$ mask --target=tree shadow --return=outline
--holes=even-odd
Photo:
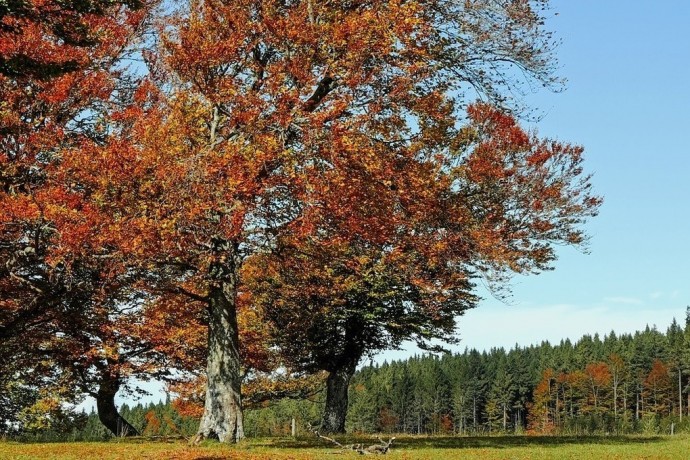
[[[642,444],[660,442],[664,438],[660,436],[485,436],[481,437],[447,436],[400,436],[394,442],[392,448],[409,449],[463,449],[492,448],[496,449],[520,447],[556,447],[566,445],[585,445],[589,444],[608,445]],[[258,447],[291,448],[332,448],[336,446],[318,438],[303,438],[291,439],[282,438],[262,441],[252,445]],[[361,443],[365,445],[378,444],[378,439],[370,437],[357,437],[345,436],[337,438],[339,443],[346,444]],[[384,440],[389,438],[385,435]]]
[[[583,445],[588,444],[609,445],[642,444],[661,441],[663,439],[657,436],[643,437],[609,436],[502,436],[490,437],[418,437],[402,438],[396,444],[400,447],[413,449],[424,448],[448,449],[479,448],[497,448],[530,447],[556,447],[566,445]]]

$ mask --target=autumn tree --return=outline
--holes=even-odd
[[[611,383],[612,376],[609,368],[607,364],[603,362],[598,362],[594,363],[591,363],[586,366],[584,371],[587,377],[588,387],[588,404],[585,410],[599,413],[603,409],[601,406],[605,399],[605,393]]]
[[[647,403],[646,412],[662,415],[666,415],[671,413],[671,406],[673,398],[673,385],[668,365],[657,359],[653,362],[652,367],[643,382],[643,394]]]
[[[581,177],[581,148],[540,139],[523,131],[512,118],[484,105],[470,107],[470,123],[464,132],[471,140],[446,161],[416,161],[410,157],[403,168],[397,169],[400,153],[389,166],[379,164],[386,161],[385,152],[363,161],[361,156],[348,159],[349,170],[357,195],[349,196],[342,189],[332,195],[322,194],[317,212],[322,213],[322,224],[279,240],[280,250],[265,258],[256,271],[258,282],[253,289],[275,326],[275,337],[288,359],[304,369],[323,369],[330,373],[323,430],[342,431],[347,403],[347,383],[358,362],[366,354],[399,346],[405,340],[414,340],[423,346],[433,339],[452,341],[456,316],[475,305],[472,278],[482,273],[504,274],[545,269],[553,259],[553,249],[548,242],[579,243],[583,237],[575,223],[594,213],[599,201],[588,194],[588,177]],[[373,175],[386,170],[373,184],[389,183],[389,188],[368,189],[356,174]],[[383,228],[395,229],[389,234],[379,232]],[[340,222],[340,212],[350,220]]]
[[[552,434],[556,427],[555,422],[553,405],[554,397],[553,390],[554,370],[548,369],[543,372],[541,379],[534,389],[533,397],[533,401],[528,404],[528,431],[541,434]]]
[[[73,2],[45,1],[8,2],[0,8],[0,97],[3,101],[0,111],[0,249],[4,263],[0,269],[0,337],[6,339],[41,321],[40,315],[79,292],[72,285],[68,264],[59,248],[58,235],[65,240],[82,228],[57,228],[61,210],[55,205],[64,199],[55,195],[66,192],[49,184],[48,169],[53,166],[64,148],[77,144],[84,135],[91,134],[97,107],[109,99],[114,88],[112,69],[145,14],[143,1],[94,1]]]
[[[82,394],[84,377],[98,352],[117,349],[123,344],[109,342],[106,338],[115,327],[110,321],[117,311],[111,309],[125,280],[108,259],[98,241],[108,222],[81,199],[79,185],[60,168],[67,151],[79,150],[83,142],[99,142],[108,128],[104,121],[110,112],[119,110],[131,95],[129,73],[123,63],[140,33],[155,2],[137,0],[111,1],[90,0],[74,2],[50,1],[5,2],[0,8],[0,97],[3,101],[0,111],[0,256],[3,261],[0,271],[0,338],[8,358],[2,365],[13,366],[12,362],[22,358],[21,367],[36,378],[28,384],[38,385],[44,390],[54,383],[56,397],[70,390],[74,399]],[[98,399],[99,413],[114,421],[109,427],[115,434],[118,417],[113,400],[116,387],[110,396],[110,403],[101,409],[102,398]],[[101,392],[113,385],[104,381],[115,369],[110,369],[92,383]]]

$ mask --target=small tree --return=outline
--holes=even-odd
[[[608,389],[612,379],[611,373],[607,364],[603,362],[589,363],[584,370],[587,377],[588,387],[588,391],[587,406],[582,410],[585,412],[592,412],[596,414],[603,413],[606,409],[605,404],[606,400],[604,392]]]
[[[543,374],[541,379],[535,388],[533,394],[533,399],[531,403],[528,403],[528,432],[539,434],[552,434],[556,429],[553,408],[554,401],[553,388],[554,373],[552,369],[547,369]]]
[[[657,415],[665,416],[670,414],[673,388],[668,366],[660,360],[653,361],[652,367],[648,374],[644,380],[643,385],[644,390],[643,394],[647,402],[646,412]]]

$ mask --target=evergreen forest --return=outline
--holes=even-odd
[[[473,435],[534,434],[538,435],[665,434],[690,431],[690,312],[689,308],[684,326],[675,321],[663,332],[652,326],[632,334],[585,335],[575,342],[566,339],[555,345],[545,341],[538,345],[510,349],[496,348],[481,352],[474,349],[455,354],[415,356],[405,360],[366,365],[357,371],[350,384],[347,431],[351,433],[400,433],[430,435]],[[324,392],[320,391],[312,398],[303,400],[285,399],[270,402],[246,412],[245,428],[247,437],[290,436],[294,417],[298,435],[308,435],[307,426],[318,422],[324,403]],[[143,436],[189,438],[197,431],[198,419],[180,414],[169,395],[165,402],[121,406],[119,411]],[[104,440],[113,436],[99,421],[96,411],[86,414],[73,414],[69,428],[57,431],[38,428],[23,434],[23,440]]]

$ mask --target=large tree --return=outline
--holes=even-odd
[[[21,378],[23,374],[34,376],[26,385],[40,385],[43,392],[51,386],[73,389],[75,398],[90,383],[88,392],[98,396],[99,413],[104,421],[113,420],[109,427],[116,434],[118,415],[112,400],[121,378],[117,366],[108,364],[123,343],[112,341],[118,300],[127,278],[102,245],[100,236],[107,231],[109,219],[82,199],[85,191],[61,167],[66,152],[79,149],[83,143],[99,143],[110,126],[105,120],[132,97],[132,78],[124,63],[141,31],[155,2],[146,0],[29,1],[4,2],[0,7],[0,207],[0,331],[3,373]],[[95,363],[102,367],[96,378],[85,378]]]
[[[418,179],[432,180],[436,167],[425,163],[467,139],[457,126],[462,117],[466,92],[485,95],[498,104],[508,104],[506,95],[521,87],[511,75],[522,75],[547,86],[559,84],[552,74],[551,37],[541,26],[544,1],[481,0],[463,3],[449,0],[417,1],[350,1],[336,2],[253,0],[195,0],[175,13],[164,28],[156,76],[169,99],[166,107],[151,111],[135,126],[136,140],[123,140],[114,132],[107,148],[96,148],[75,166],[86,171],[82,179],[102,188],[97,206],[119,221],[110,230],[119,234],[121,250],[130,254],[133,264],[150,272],[155,289],[180,293],[206,305],[209,319],[206,405],[197,439],[212,436],[228,442],[243,437],[240,383],[241,379],[236,307],[241,265],[250,253],[275,248],[278,236],[312,232],[327,218],[378,245],[385,244],[387,234],[394,234],[401,214],[385,212],[382,207],[400,202],[401,187],[424,188]],[[468,291],[468,278],[460,269],[450,290]],[[456,311],[466,307],[470,298],[466,294],[456,305]],[[425,250],[419,249],[412,256],[404,252],[401,257],[421,258]],[[333,204],[333,209],[320,209],[321,201]],[[401,176],[393,187],[387,175]],[[467,251],[462,240],[453,251]],[[483,237],[483,245],[491,246],[490,237]],[[435,239],[432,232],[417,238]],[[373,204],[371,216],[363,211]],[[421,204],[410,218],[422,212]],[[349,219],[350,209],[359,208]]]
[[[472,279],[482,276],[492,282],[504,280],[511,272],[526,273],[547,269],[555,258],[555,244],[580,244],[585,240],[580,224],[596,212],[600,200],[589,193],[589,177],[582,174],[581,148],[535,137],[521,129],[511,117],[483,104],[469,108],[470,124],[464,129],[467,141],[445,155],[417,159],[411,156],[403,167],[395,167],[401,159],[393,155],[385,166],[385,153],[365,160],[351,157],[347,161],[352,188],[318,195],[320,223],[311,218],[309,230],[303,227],[280,240],[274,253],[257,258],[252,291],[274,326],[275,341],[296,369],[329,371],[323,431],[344,431],[348,382],[364,355],[400,346],[404,340],[413,340],[425,347],[434,346],[434,339],[453,342],[457,315],[476,305]],[[322,188],[333,179],[326,177]],[[371,170],[383,172],[379,178]],[[359,166],[361,175],[352,174]]]

